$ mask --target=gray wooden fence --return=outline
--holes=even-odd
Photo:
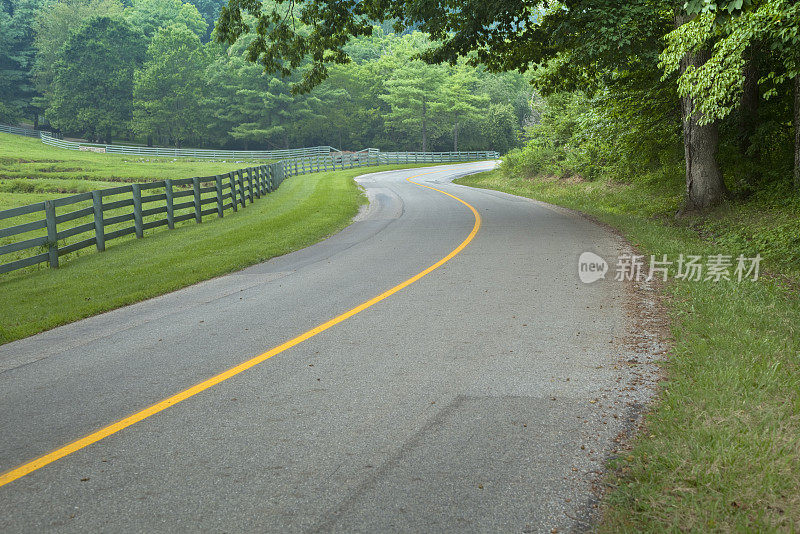
[[[184,157],[214,159],[253,160],[264,159],[275,160],[298,157],[328,155],[339,150],[329,146],[322,146],[293,149],[283,149],[260,151],[203,149],[190,148],[186,149],[120,145],[111,145],[83,142],[67,141],[60,139],[59,135],[46,131],[0,124],[0,132],[29,137],[40,138],[44,144],[68,150],[83,151],[154,157]]]
[[[275,190],[288,176],[390,163],[451,162],[498,158],[497,152],[385,153],[372,148],[359,152],[286,159],[275,163],[237,170],[221,175],[131,184],[72,195],[0,211],[0,257],[5,257],[0,264],[0,274],[43,263],[55,269],[63,256],[93,246],[100,252],[104,251],[108,241],[132,234],[141,239],[147,230],[163,227],[171,229],[183,221],[202,222],[204,217],[223,217],[225,211],[242,209],[262,196]]]
[[[11,126],[0,124],[0,132],[23,136],[38,138],[43,134],[54,136],[54,134],[40,130],[35,129],[31,128],[25,128],[21,127]]]
[[[293,149],[285,149],[262,151],[228,150],[206,149],[188,149],[118,145],[110,145],[80,142],[66,141],[54,137],[44,132],[41,136],[42,142],[48,145],[64,149],[72,150],[93,151],[105,153],[154,157],[186,157],[212,159],[269,159],[273,160],[297,157],[327,155],[337,150],[329,146],[322,146]]]

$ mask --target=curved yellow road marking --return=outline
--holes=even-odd
[[[334,318],[266,352],[170,397],[40,457],[17,467],[0,476],[0,486],[5,485],[66,456],[101,440],[201,392],[265,361],[342,322],[394,294],[425,276],[450,260],[460,252],[473,240],[481,225],[480,215],[475,208],[460,198],[436,188],[414,182],[412,178],[443,171],[433,171],[414,175],[406,180],[412,183],[442,193],[462,203],[473,212],[475,222],[472,230],[465,240],[446,256],[421,272],[381,294]]]

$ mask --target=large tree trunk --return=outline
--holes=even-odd
[[[794,148],[794,186],[796,190],[800,191],[800,75],[795,76],[794,114],[794,127],[795,131]]]
[[[427,106],[426,100],[423,96],[422,105],[422,152],[427,152],[427,120],[426,122]]]
[[[722,202],[725,187],[716,157],[719,143],[719,133],[715,123],[700,125],[700,113],[694,113],[694,103],[691,97],[681,97],[682,121],[686,169],[686,189],[684,205],[679,214],[707,211]],[[710,58],[710,51],[701,51],[696,53],[687,53],[681,62],[681,75],[689,65],[700,66]],[[676,16],[676,27],[687,20],[683,14]]]
[[[459,123],[458,119],[456,119],[454,127],[454,152],[458,152],[458,139],[459,127]]]

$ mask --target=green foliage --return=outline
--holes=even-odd
[[[800,4],[786,0],[768,0],[754,4],[744,4],[740,1],[719,5],[712,3],[692,7],[701,14],[667,35],[668,45],[661,55],[661,65],[667,74],[679,69],[681,60],[686,53],[708,48],[712,50],[711,58],[699,67],[689,66],[679,78],[679,95],[692,97],[696,103],[696,112],[702,115],[700,123],[709,123],[725,118],[739,105],[744,79],[743,69],[748,59],[746,53],[754,47],[771,50],[773,60],[759,82],[765,86],[767,96],[775,94],[777,85],[800,72]],[[729,15],[720,18],[720,9]]]
[[[489,107],[482,125],[484,130],[484,135],[489,149],[497,151],[501,153],[505,153],[518,145],[519,132],[513,106],[505,103],[492,103]]]
[[[147,52],[147,58],[141,70],[135,73],[134,92],[133,131],[167,141],[179,147],[189,139],[197,138],[205,121],[203,108],[201,104],[205,87],[204,72],[208,63],[207,56],[197,36],[184,26],[170,25],[159,29],[153,37]]]
[[[203,42],[208,42],[209,39],[214,28],[221,9],[227,2],[226,0],[192,0],[190,3],[194,5],[203,18],[207,25],[206,31],[203,37]]]
[[[232,43],[241,35],[255,30],[260,37],[250,48],[249,60],[261,63],[267,70],[287,75],[308,59],[312,62],[295,91],[306,92],[326,78],[328,65],[349,62],[347,43],[350,39],[372,34],[371,21],[394,21],[396,30],[414,26],[429,34],[436,44],[418,52],[419,56],[432,63],[448,62],[453,64],[461,57],[469,57],[471,64],[483,63],[492,71],[527,70],[531,64],[541,64],[568,52],[571,80],[589,78],[601,68],[616,70],[640,62],[655,64],[659,50],[659,40],[672,24],[673,4],[666,0],[637,0],[620,4],[591,0],[543,5],[507,1],[439,3],[425,1],[407,2],[396,0],[384,0],[376,2],[341,2],[334,0],[314,0],[296,5],[282,0],[267,3],[256,0],[231,0],[221,13],[217,36],[220,40]]]
[[[441,93],[437,90],[443,82],[444,72],[441,68],[429,66],[418,60],[402,63],[385,84],[386,92],[379,97],[390,106],[390,112],[384,116],[390,132],[411,139],[416,133],[421,133],[421,141],[418,146],[421,151],[428,150],[428,138],[438,138],[443,132],[442,121],[435,121],[431,118],[440,116],[445,106]]]
[[[214,116],[214,124],[226,137],[243,142],[245,147],[266,145],[273,148],[287,148],[298,143],[302,144],[299,126],[305,122],[314,122],[318,116],[315,112],[316,97],[312,95],[291,96],[289,81],[267,75],[261,68],[247,61],[243,56],[249,40],[246,36],[219,56],[207,70],[209,81],[209,98],[205,105],[209,115]]]
[[[131,119],[134,70],[141,64],[145,51],[145,41],[127,22],[106,17],[101,17],[90,20],[68,39],[59,56],[57,72],[53,85],[52,105],[47,111],[47,116],[51,123],[58,128],[83,133],[91,138],[110,140],[112,135],[127,131]]]
[[[650,89],[631,89],[626,91],[605,89],[590,96],[581,92],[565,92],[552,94],[535,101],[533,113],[538,121],[526,127],[525,132],[528,141],[522,149],[511,151],[504,159],[503,165],[510,173],[531,179],[546,178],[570,178],[592,181],[606,176],[622,183],[645,180],[661,180],[672,184],[680,174],[682,166],[682,149],[677,111]],[[654,101],[666,103],[661,109],[653,106]]]
[[[413,31],[402,34],[386,34],[386,27],[372,26],[371,35],[346,44],[356,61],[330,67],[330,78],[311,94],[293,94],[292,89],[314,65],[314,60],[303,59],[289,77],[275,77],[249,59],[260,38],[256,30],[241,35],[230,47],[213,43],[202,47],[189,33],[204,39],[208,29],[195,6],[176,0],[136,0],[123,4],[118,0],[41,0],[45,3],[36,17],[36,62],[32,72],[18,67],[19,75],[35,77],[37,96],[28,95],[28,108],[45,114],[52,126],[71,136],[84,136],[92,140],[125,137],[138,143],[255,149],[318,145],[332,145],[350,149],[372,146],[385,149],[407,150],[425,147],[432,150],[485,149],[489,136],[500,146],[515,146],[506,115],[488,114],[489,102],[512,102],[516,129],[521,128],[530,111],[528,78],[519,74],[495,74],[461,63],[450,66],[430,66],[414,58],[419,52],[434,45],[424,33]],[[86,35],[85,26],[98,16],[127,21],[132,32],[144,34],[135,45],[108,42],[107,55],[100,52],[102,37]],[[21,118],[21,109],[0,101],[0,113],[11,123]],[[135,54],[135,95],[123,87]],[[212,0],[202,5],[205,18],[220,4]],[[81,38],[91,43],[76,51]],[[66,60],[68,51],[75,61]],[[252,25],[257,19],[245,17]],[[298,29],[305,26],[295,19]],[[422,117],[424,93],[424,129]]]
[[[159,28],[174,24],[185,26],[199,37],[206,36],[208,25],[196,7],[190,3],[184,3],[179,0],[132,0],[130,7],[125,9],[125,18],[149,39],[155,35]]]
[[[36,53],[36,57],[32,72],[36,88],[41,97],[36,100],[37,106],[45,110],[49,105],[49,92],[56,74],[56,68],[60,51],[69,38],[83,23],[92,18],[101,16],[116,17],[122,13],[123,6],[120,0],[55,0],[44,3],[36,13],[34,26],[35,34],[34,45]]]
[[[489,97],[476,91],[479,79],[476,70],[461,64],[451,67],[449,74],[444,81],[442,89],[446,114],[453,126],[454,143],[453,151],[458,151],[458,135],[463,122],[476,121],[481,117],[489,101]],[[509,121],[505,122],[497,109],[491,109],[484,126],[487,133],[487,139],[493,147],[503,145],[504,149],[492,148],[501,152],[505,152],[515,145],[515,122],[512,109],[509,103]],[[506,142],[509,138],[509,129],[511,133],[511,142]]]
[[[0,0],[0,120],[7,122],[14,121],[33,112],[32,99],[35,93],[30,72],[34,61],[33,39],[34,35],[33,21],[40,0]]]

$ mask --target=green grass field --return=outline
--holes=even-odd
[[[141,182],[214,175],[253,165],[253,161],[213,161],[182,158],[154,158],[65,150],[45,145],[38,139],[0,133],[0,192],[10,193],[50,192],[60,194],[85,191],[85,181],[93,182],[91,189],[114,186],[122,182]]]
[[[704,220],[676,221],[671,215],[681,200],[681,184],[655,183],[622,184],[603,181],[590,182],[530,179],[495,171],[459,179],[460,184],[499,190],[579,210],[619,229],[642,253],[675,258],[679,254],[763,254],[770,272],[757,282],[693,282],[671,279],[666,289],[675,342],[665,369],[668,378],[631,451],[613,461],[601,532],[719,531],[724,532],[797,531],[800,527],[800,306],[798,302],[797,263],[781,255],[800,253],[793,245],[797,233],[750,240],[747,236],[764,236],[760,228],[790,227],[798,222],[791,199],[785,209],[765,209],[756,205],[730,205]]]
[[[209,176],[263,163],[263,161],[223,161],[189,160],[185,158],[145,158],[65,150],[46,145],[37,139],[0,133],[0,210],[31,204],[67,195],[117,186],[123,183],[158,181],[167,178],[173,179]],[[0,228],[42,219],[41,212],[0,221]],[[44,230],[8,238],[0,238],[0,245],[46,234]],[[1,264],[33,255],[31,251],[21,251],[0,257]],[[84,217],[59,225],[59,231],[90,222],[91,218]],[[85,201],[60,209],[58,215],[90,206],[91,202]],[[78,235],[58,242],[61,248],[88,236]],[[77,255],[91,253],[89,249],[67,255],[63,260],[68,261]],[[108,218],[130,210],[120,209],[105,212]],[[108,226],[107,233],[122,228],[125,224]],[[106,198],[108,202],[123,198],[119,196]],[[29,272],[42,267],[31,267],[23,272]]]

